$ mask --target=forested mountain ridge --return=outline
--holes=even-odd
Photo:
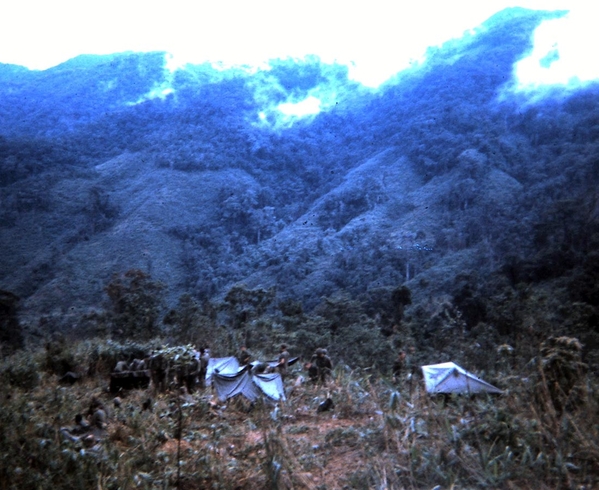
[[[599,313],[598,271],[599,219],[599,90],[596,84],[572,93],[561,92],[533,103],[513,89],[512,66],[530,50],[533,30],[550,14],[515,9],[496,15],[476,32],[428,53],[426,62],[404,72],[375,92],[348,80],[346,67],[322,64],[314,58],[273,62],[271,71],[221,70],[208,65],[170,69],[164,53],[83,56],[41,73],[5,65],[0,66],[0,239],[0,285],[19,296],[22,319],[49,317],[58,324],[70,324],[91,307],[102,307],[106,299],[104,289],[114,275],[139,268],[165,284],[167,303],[172,306],[184,292],[199,300],[222,298],[233,285],[242,282],[251,288],[276,286],[278,297],[301,301],[307,310],[321,303],[321,298],[348,295],[361,301],[374,318],[377,291],[406,285],[413,293],[410,314],[416,337],[430,335],[440,314],[456,317],[470,330],[482,325],[505,336],[532,322],[574,332],[584,331],[587,347],[596,348]],[[279,103],[299,101],[311,95],[322,97],[324,111],[310,118],[290,121],[275,109]]]

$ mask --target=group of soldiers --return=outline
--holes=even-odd
[[[331,360],[325,348],[317,348],[309,362],[304,363],[304,368],[307,372],[310,381],[314,383],[325,383],[327,378],[331,373],[333,368]],[[252,373],[257,374],[272,372],[278,372],[284,380],[287,375],[290,359],[290,355],[286,344],[281,345],[276,365],[270,366],[266,363],[261,362],[254,365],[252,369]],[[246,346],[242,346],[236,356],[241,366],[245,366],[250,364],[252,360],[252,356],[248,351]]]
[[[115,394],[125,390],[136,388],[147,388],[151,384],[155,391],[166,391],[171,385],[192,394],[197,388],[204,389],[210,354],[208,347],[204,347],[197,351],[191,346],[156,349],[145,359],[134,358],[129,361],[118,361],[112,372],[110,390]],[[72,427],[64,427],[60,429],[64,438],[71,441],[80,441],[87,447],[92,447],[104,437],[107,415],[104,405],[97,399],[93,397],[86,415],[78,414]],[[276,371],[285,380],[291,358],[287,347],[284,343],[280,348],[276,364],[252,362],[252,356],[243,345],[236,356],[240,366],[251,366],[252,373],[257,374]],[[311,382],[324,384],[332,372],[333,366],[325,348],[317,348],[310,360],[303,365]],[[118,396],[114,400],[114,405],[118,408],[122,402]],[[141,409],[152,409],[145,405],[151,403],[150,397]]]
[[[193,393],[197,388],[201,389],[205,389],[205,381],[210,357],[210,353],[208,347],[201,347],[198,352],[195,349],[178,354],[162,350],[154,352],[149,359],[149,369],[153,386],[159,391],[165,391],[174,380],[179,387],[185,387],[188,393]]]
[[[150,356],[145,359],[134,359],[130,361],[118,361],[111,376],[110,392],[117,393],[122,390],[138,388],[144,389],[151,385],[158,392],[163,392],[173,385],[181,388],[185,388],[188,393],[192,393],[198,389],[204,389],[210,356],[209,347],[201,347],[198,352],[193,346],[170,347],[153,351]],[[275,372],[279,373],[284,381],[287,376],[291,358],[286,344],[281,344],[276,364],[261,362],[252,362],[253,358],[245,346],[241,347],[236,356],[241,367],[250,366],[253,374],[258,374]],[[310,381],[314,383],[325,383],[333,368],[331,360],[325,348],[317,348],[309,362],[304,363],[304,368],[307,372]]]
[[[87,447],[93,447],[96,443],[102,439],[105,434],[107,419],[106,409],[101,401],[94,397],[91,400],[89,408],[85,416],[79,413],[75,417],[75,424],[71,427],[62,427],[60,431],[64,439],[74,442],[81,441]]]
[[[116,393],[123,389],[146,388],[151,384],[156,391],[166,391],[170,385],[175,384],[180,387],[184,387],[188,393],[193,393],[197,388],[204,389],[210,354],[208,347],[201,347],[198,352],[190,346],[166,348],[153,351],[150,356],[145,359],[134,359],[130,362],[118,361],[111,375],[110,391]]]
[[[147,388],[151,383],[155,391],[165,391],[173,384],[188,393],[193,393],[197,388],[204,389],[210,356],[210,352],[207,346],[196,351],[191,345],[184,347],[164,348],[153,352],[145,359],[133,359],[129,362],[119,361],[116,365],[111,376],[111,391],[117,393],[123,389]],[[73,428],[61,428],[64,438],[74,441],[79,440],[90,447],[102,437],[106,420],[106,412],[101,402],[94,398],[91,403],[86,417],[77,414]],[[284,380],[288,373],[290,355],[286,344],[282,344],[276,364],[270,363],[255,362],[245,346],[241,347],[236,356],[240,366],[251,366],[253,374],[278,372]],[[308,362],[303,365],[310,382],[317,384],[326,384],[328,377],[332,375],[333,365],[326,349],[318,347]],[[393,379],[398,384],[406,383],[411,393],[417,371],[414,359],[414,347],[408,347],[407,351],[400,351],[392,367]],[[115,406],[120,399],[116,397]]]
[[[111,375],[111,392],[117,392],[122,389],[147,388],[151,383],[156,391],[165,391],[172,385],[185,388],[189,394],[198,389],[204,389],[210,356],[209,347],[203,347],[196,351],[192,346],[158,349],[145,359],[134,359],[129,362],[119,361]],[[253,374],[259,374],[276,372],[280,374],[284,381],[287,376],[290,359],[290,354],[286,344],[281,344],[276,364],[255,361],[245,345],[241,346],[236,356],[241,367],[250,366]],[[414,357],[415,349],[412,345],[405,350],[400,351],[392,366],[393,381],[399,384],[406,384],[410,391],[415,382],[418,372]],[[311,358],[303,366],[311,383],[324,384],[332,372],[333,364],[325,348],[317,348]]]

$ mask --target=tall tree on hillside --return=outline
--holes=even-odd
[[[113,333],[119,337],[139,340],[152,338],[160,332],[159,318],[162,308],[162,292],[165,287],[162,283],[152,280],[150,275],[138,269],[131,269],[123,274],[114,276],[111,282],[106,286],[105,290],[110,300],[113,326]]]

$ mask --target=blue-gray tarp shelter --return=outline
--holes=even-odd
[[[210,358],[207,369],[206,378],[206,384],[210,386],[213,373],[225,375],[237,374],[240,369],[240,365],[236,357],[232,356],[233,357],[217,358]]]
[[[439,393],[455,393],[461,394],[494,393],[499,394],[503,392],[494,386],[486,382],[452,362],[422,366],[423,375],[427,392],[432,394]]]
[[[211,384],[214,388],[219,399],[223,401],[240,394],[253,401],[262,396],[266,396],[269,400],[274,401],[285,400],[284,386],[280,373],[256,374],[251,374],[251,366],[240,366],[235,356],[225,358],[211,358],[209,362],[206,378],[207,384]]]

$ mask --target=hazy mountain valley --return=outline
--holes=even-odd
[[[596,307],[596,291],[588,289],[594,281],[597,216],[597,87],[570,93],[557,91],[534,103],[510,88],[511,66],[529,50],[530,34],[543,16],[522,12],[490,20],[483,32],[429,53],[428,60],[373,93],[348,81],[343,66],[323,66],[315,58],[299,63],[280,61],[269,71],[252,74],[197,65],[172,72],[165,68],[165,54],[125,54],[106,57],[83,56],[41,73],[10,66],[2,66],[2,135],[1,279],[3,288],[17,295],[22,319],[48,316],[57,328],[66,326],[90,308],[103,308],[106,297],[103,290],[113,275],[138,268],[165,284],[166,303],[172,307],[183,293],[202,301],[221,298],[235,284],[244,283],[250,288],[275,286],[280,299],[293,298],[310,310],[326,297],[344,292],[358,299],[379,288],[407,285],[418,302],[446,296],[459,310],[458,296],[482,304],[497,295],[538,288],[569,289],[569,301]],[[272,107],[286,100],[298,100],[325,88],[333,104],[318,115],[289,122]],[[486,319],[480,316],[469,321],[469,328]]]
[[[309,356],[317,346],[326,346],[337,363],[360,369],[374,366],[386,374],[398,349],[415,345],[419,362],[455,360],[487,373],[500,385],[505,366],[500,345],[515,350],[508,369],[523,372],[549,337],[576,337],[590,379],[596,379],[599,351],[599,84],[573,90],[557,88],[519,91],[513,79],[514,64],[530,51],[533,30],[551,14],[516,9],[497,14],[473,34],[428,51],[426,61],[402,72],[375,91],[348,80],[347,67],[321,63],[317,58],[273,61],[269,70],[224,69],[206,64],[171,69],[166,53],[125,53],[106,56],[82,56],[42,72],[0,64],[0,306],[0,340],[5,357],[19,349],[39,346],[58,334],[67,339],[109,338],[115,341],[187,343],[209,342],[223,356],[243,344],[266,350],[278,342],[288,342],[297,355]],[[311,96],[321,99],[321,113],[297,119],[276,109],[280,104],[301,101]],[[400,485],[448,483],[412,475]],[[549,466],[541,474],[551,488]],[[592,475],[597,468],[590,463],[583,473]]]

